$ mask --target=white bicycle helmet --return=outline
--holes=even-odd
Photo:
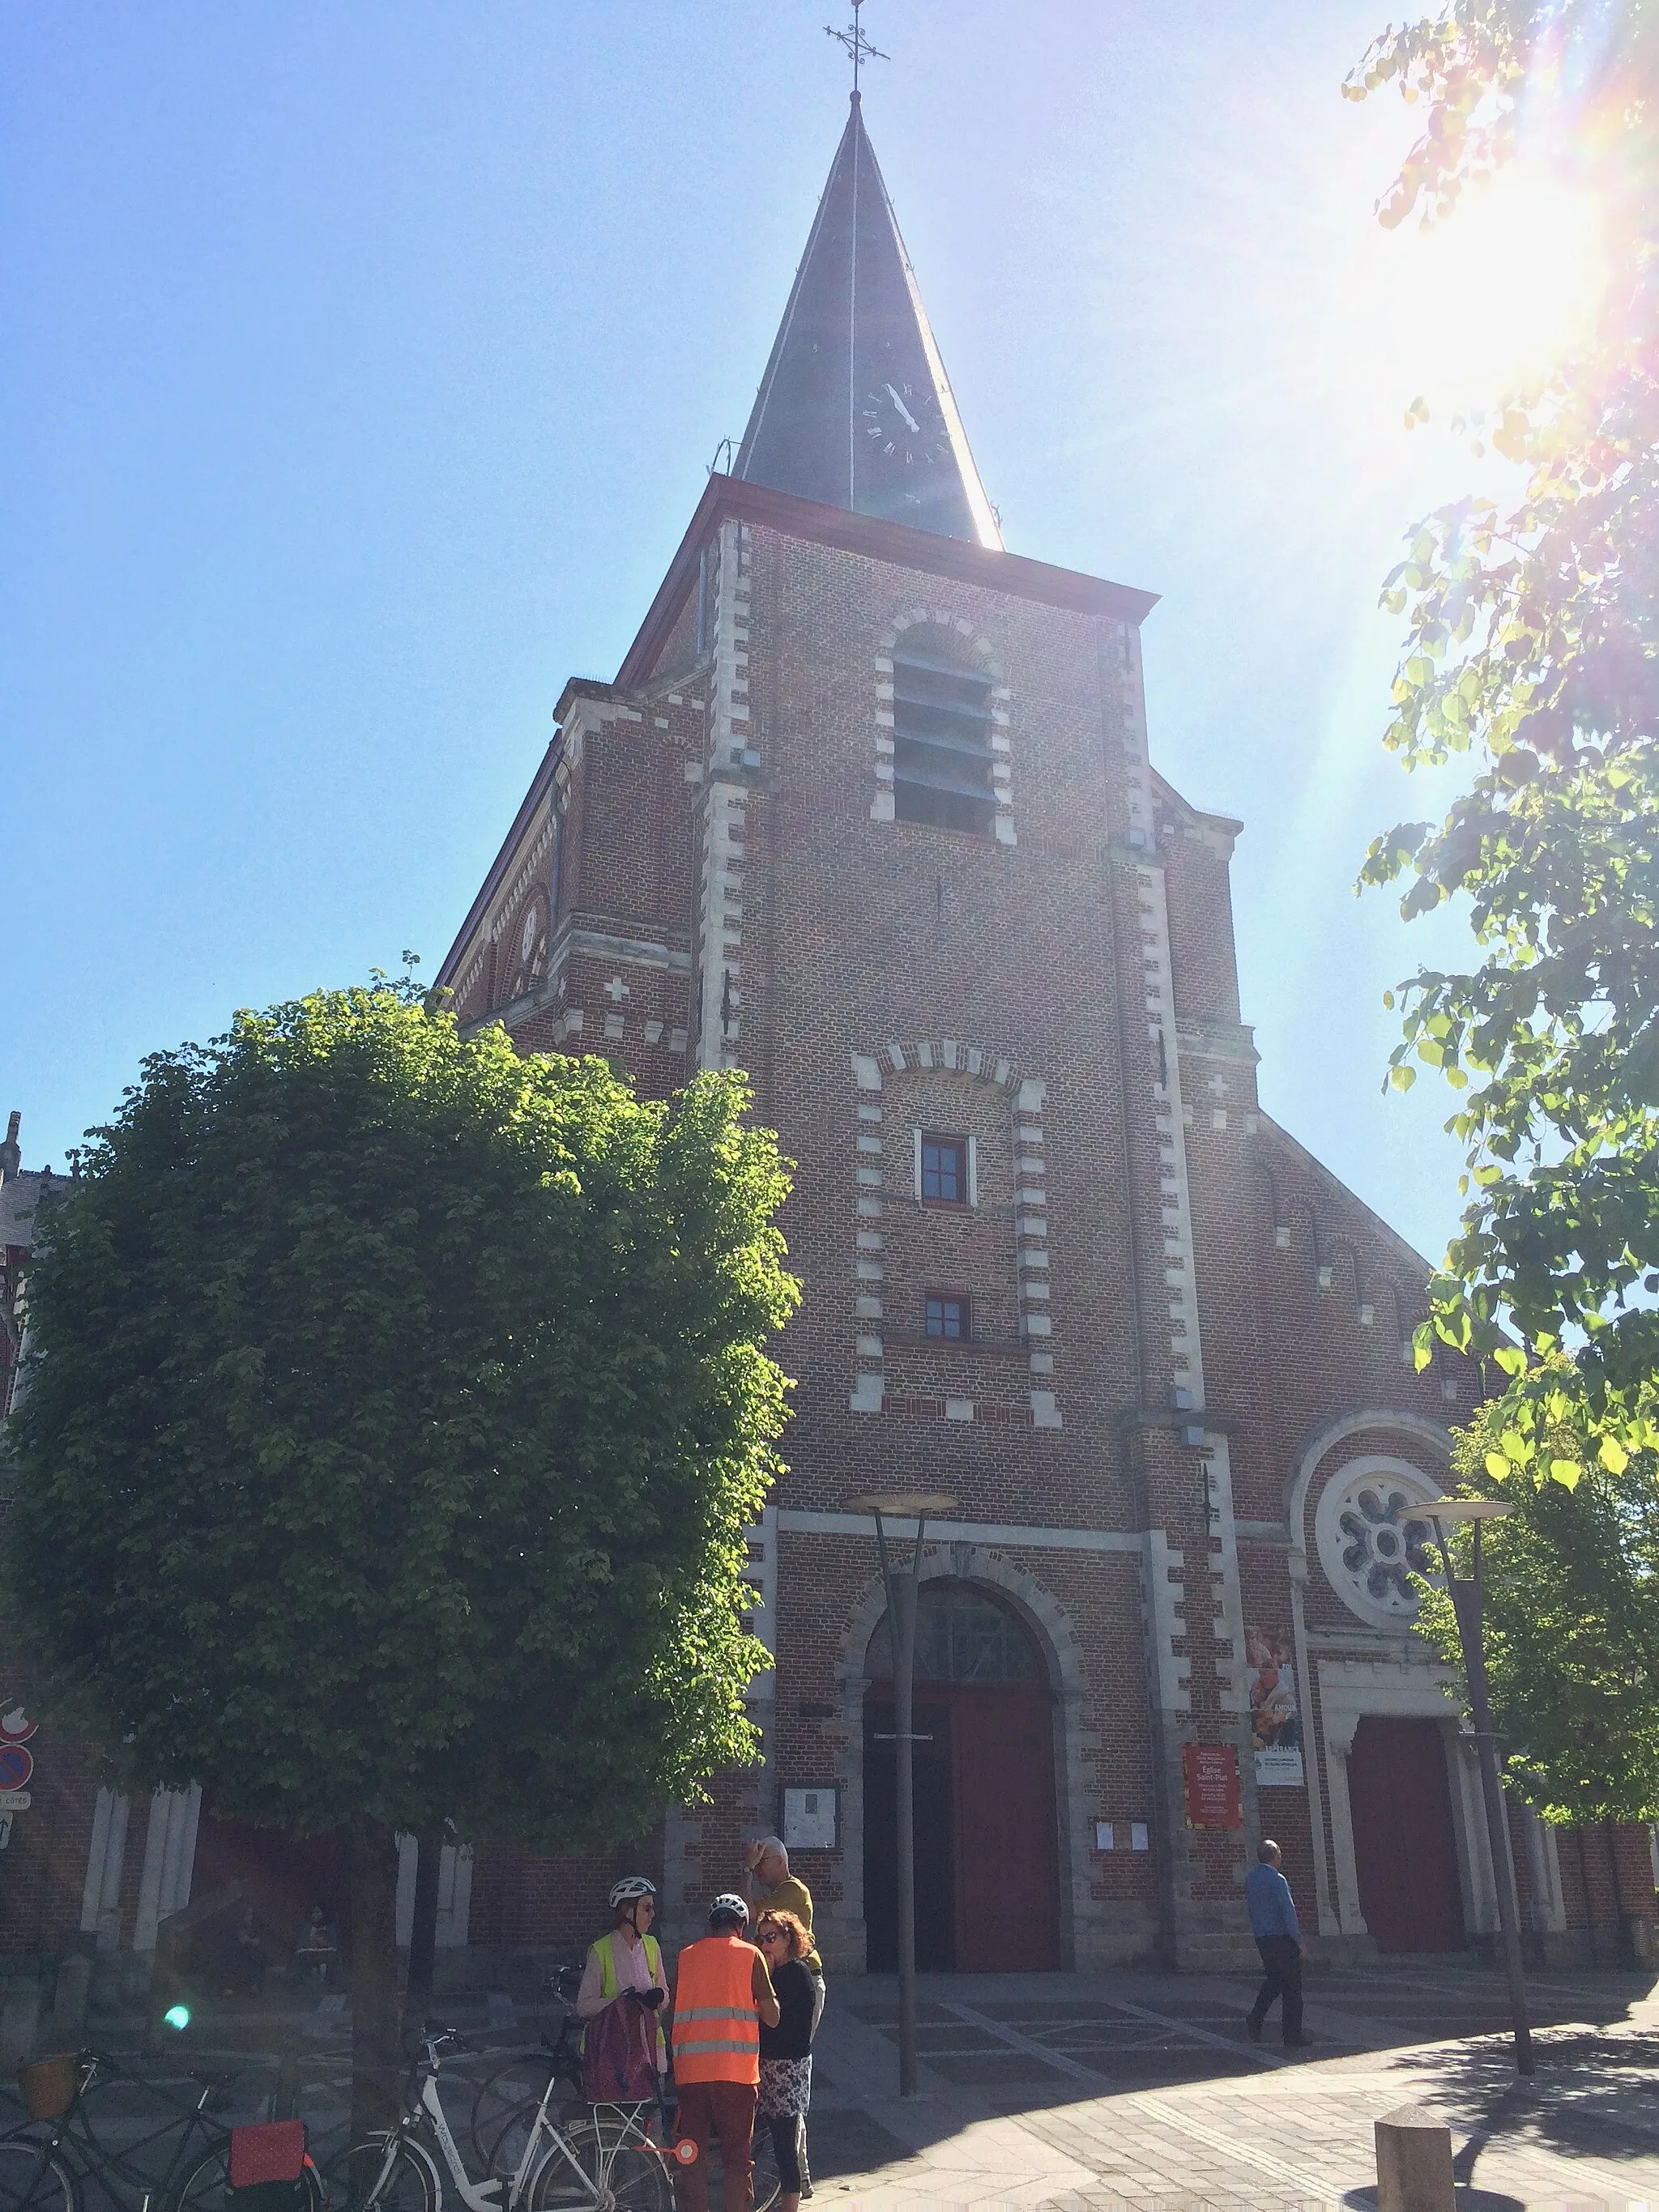
[[[726,1893],[716,1897],[710,1909],[710,1917],[723,1914],[731,1914],[737,1918],[740,1925],[746,1925],[749,1918],[749,1907],[745,1899],[736,1893]]]
[[[645,1898],[653,1899],[658,1895],[656,1885],[645,1876],[636,1875],[623,1878],[614,1884],[610,1893],[609,1900],[610,1907],[613,1911],[624,1903]]]

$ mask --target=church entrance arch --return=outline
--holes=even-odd
[[[977,1972],[1053,1969],[1061,1965],[1053,1693],[1041,1654],[1024,1622],[993,1593],[970,1582],[925,1580],[918,1594],[915,1680],[915,1769],[917,1963],[922,1970]],[[871,1972],[892,1972],[896,1966],[896,1770],[890,1644],[884,1615],[870,1639],[865,1702],[865,1897]]]

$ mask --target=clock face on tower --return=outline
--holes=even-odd
[[[934,395],[905,383],[882,383],[867,395],[862,409],[862,422],[871,453],[881,455],[884,460],[900,467],[926,467],[946,459],[950,445],[942,411]]]

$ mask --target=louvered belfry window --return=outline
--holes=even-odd
[[[927,823],[983,836],[993,837],[996,803],[993,782],[991,683],[988,677],[922,647],[899,647],[894,656],[895,814],[899,820]]]

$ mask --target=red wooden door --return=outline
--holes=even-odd
[[[1358,1724],[1347,1765],[1360,1906],[1369,1929],[1382,1954],[1462,1949],[1466,1943],[1444,1741],[1435,1721],[1365,1717]]]
[[[955,1851],[956,1961],[958,1970],[986,1972],[1053,1970],[1060,1966],[1052,1702],[1045,1688],[1002,1686],[981,1689],[953,1685],[947,1692],[952,1710]]]

